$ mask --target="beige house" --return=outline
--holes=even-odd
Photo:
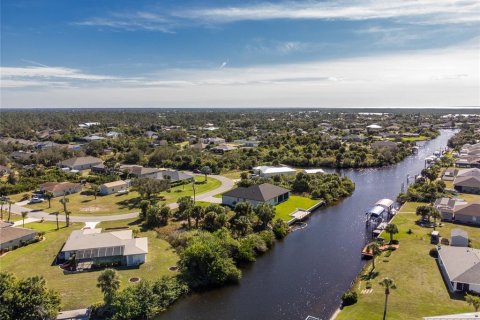
[[[17,227],[14,227],[12,224],[3,222],[0,221],[0,252],[6,250],[12,250],[20,245],[22,242],[26,242],[34,240],[38,233],[35,230]]]
[[[99,186],[99,194],[103,195],[107,195],[116,193],[120,191],[127,190],[130,186],[130,181],[118,180],[120,181],[116,181],[108,183],[103,184]]]
[[[58,166],[62,168],[69,168],[72,170],[82,170],[91,169],[92,167],[103,163],[103,160],[100,159],[95,157],[88,156],[86,157],[76,157],[72,158],[59,162]]]
[[[48,182],[41,184],[39,188],[41,192],[45,193],[47,192],[51,192],[55,198],[56,197],[57,197],[70,194],[77,193],[81,191],[81,184],[77,183],[65,182]]]

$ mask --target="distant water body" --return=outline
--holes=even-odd
[[[364,213],[380,198],[396,198],[408,174],[413,177],[424,168],[424,159],[435,151],[446,147],[448,139],[454,134],[454,130],[442,130],[439,137],[431,141],[419,143],[420,148],[418,154],[410,156],[397,165],[383,168],[340,170],[340,174],[349,176],[356,184],[356,189],[353,195],[335,206],[317,210],[307,222],[309,227],[290,234],[285,240],[278,243],[272,249],[243,271],[243,275],[240,284],[189,296],[180,300],[165,313],[156,320],[202,320],[206,319],[239,320],[274,319],[303,320],[309,315],[328,320],[339,305],[341,296],[350,286],[364,265],[360,253],[367,239]]]

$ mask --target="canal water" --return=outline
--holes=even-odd
[[[242,272],[243,276],[239,284],[186,297],[174,304],[168,311],[157,318],[159,320],[202,320],[206,319],[243,320],[283,319],[294,320],[303,320],[309,315],[328,320],[339,305],[341,296],[350,286],[365,263],[361,258],[361,251],[367,238],[365,226],[365,212],[378,200],[382,198],[395,199],[409,175],[413,177],[424,168],[424,159],[435,151],[446,148],[448,139],[454,134],[454,130],[442,130],[441,135],[434,140],[419,144],[420,148],[418,154],[410,156],[400,163],[391,167],[372,169],[341,170],[341,174],[346,175],[356,183],[356,189],[353,195],[335,206],[317,210],[307,222],[309,227],[292,233],[283,241],[277,243],[275,247]]]

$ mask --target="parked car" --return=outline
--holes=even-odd
[[[44,200],[43,198],[33,197],[32,197],[29,202],[30,204],[39,203],[43,202]]]
[[[193,173],[198,174],[202,173],[201,172],[199,169],[195,169],[194,171],[193,169]]]

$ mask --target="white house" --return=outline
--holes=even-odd
[[[130,186],[130,182],[129,180],[123,181],[125,180],[117,180],[119,181],[115,181],[103,184],[99,186],[99,193],[102,195],[107,195],[119,192],[120,191],[127,190]]]
[[[467,247],[441,246],[437,248],[438,256],[438,261],[440,268],[450,292],[460,291],[459,292],[473,291],[480,294],[480,250]]]
[[[90,262],[95,263],[116,262],[126,266],[137,266],[146,262],[146,256],[148,252],[148,238],[133,238],[132,230],[125,230],[102,233],[100,228],[92,229],[76,230],[72,232],[61,250],[59,258],[67,260],[74,256],[77,262]]]
[[[62,168],[65,167],[69,168],[72,170],[82,170],[91,169],[92,167],[103,163],[103,160],[100,159],[95,157],[89,156],[85,157],[76,157],[72,158],[59,162],[58,166]]]
[[[47,182],[40,185],[39,188],[42,193],[51,192],[55,198],[56,197],[77,193],[81,191],[81,184],[79,183],[63,182]]]
[[[276,167],[270,166],[259,166],[253,168],[253,172],[258,175],[266,178],[278,175],[295,175],[296,171],[293,169],[289,167],[285,166]]]
[[[264,183],[264,184],[247,187],[241,187],[228,191],[222,195],[222,204],[227,205],[233,207],[238,203],[243,202],[249,202],[254,207],[262,203],[268,203],[274,205],[278,204],[289,199],[290,195],[290,190],[276,186],[268,183]]]

